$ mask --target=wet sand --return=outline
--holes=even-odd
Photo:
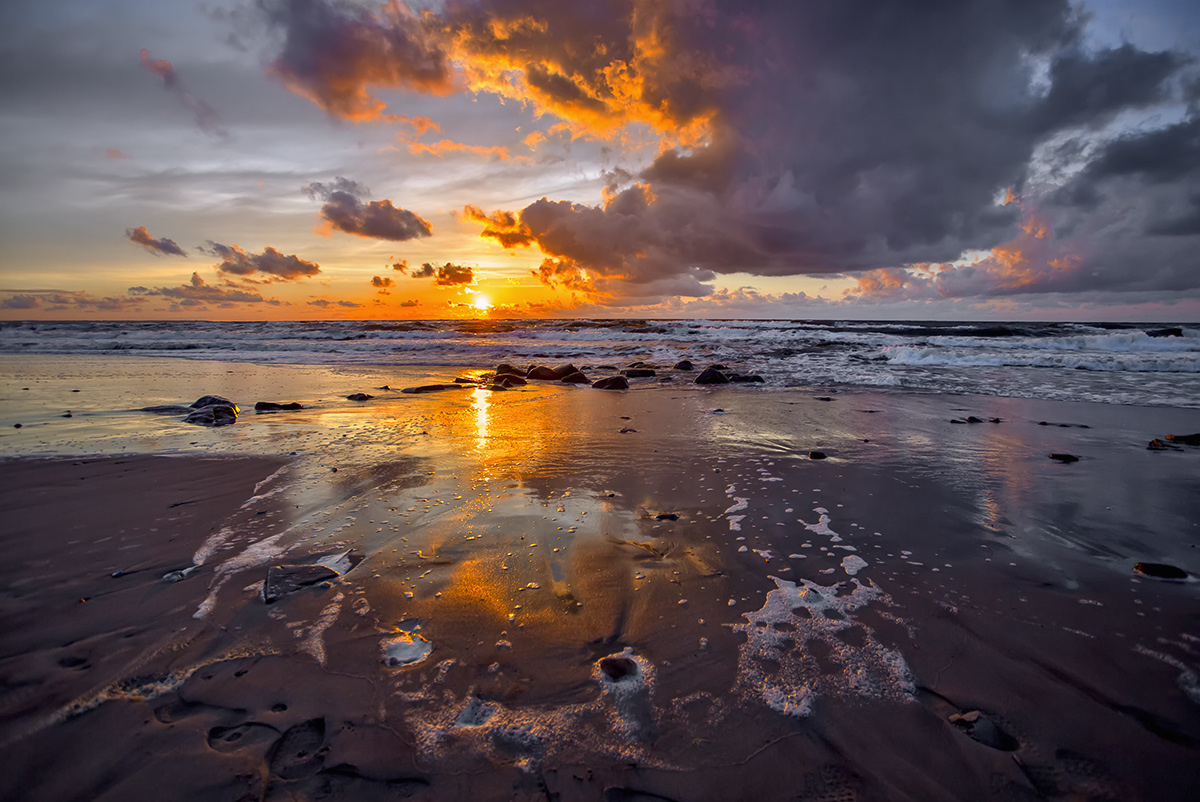
[[[989,398],[639,384],[626,393],[542,384],[502,393],[471,389],[416,396],[373,390],[453,377],[447,370],[338,371],[205,365],[204,383],[162,368],[162,387],[142,374],[154,360],[124,360],[104,372],[45,375],[36,405],[10,380],[0,390],[0,411],[31,423],[0,438],[0,453],[46,455],[0,462],[0,505],[5,521],[0,638],[0,740],[10,769],[0,774],[0,798],[29,799],[761,799],[1189,799],[1200,793],[1200,493],[1200,450],[1146,452],[1149,438],[1200,430],[1197,412]],[[249,381],[288,388],[309,410],[243,417],[236,425],[211,431],[127,409],[113,374],[154,392],[153,404],[219,391],[252,408]],[[336,575],[264,603],[263,586],[271,566],[300,564],[317,578],[321,561]],[[1185,581],[1152,580],[1133,571],[1137,561],[1169,562],[1193,575]],[[69,401],[86,410],[82,420],[52,414]],[[1048,460],[1050,451],[1079,455],[1072,465]],[[357,390],[377,395],[364,404],[340,397]],[[970,414],[1002,423],[952,424]],[[194,565],[178,582],[161,577]]]

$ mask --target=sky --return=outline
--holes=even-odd
[[[1200,321],[1200,4],[1178,0],[942,0],[580,0],[453,0],[449,2],[326,0],[13,0],[0,6],[0,319],[409,319],[552,317]]]

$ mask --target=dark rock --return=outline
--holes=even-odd
[[[1063,463],[1071,463],[1079,461],[1079,457],[1068,453],[1051,453],[1048,457]]]
[[[524,386],[528,384],[527,380],[514,374],[502,374],[496,376],[492,383],[492,387],[498,387],[503,389],[507,389],[518,386]]]
[[[255,404],[255,412],[290,411],[301,410],[305,408],[298,402],[285,402],[287,403],[264,401],[260,401]]]
[[[629,427],[624,427],[618,431],[623,434],[627,433],[636,433],[637,431],[636,429]]]
[[[555,370],[544,366],[534,366],[527,372],[527,378],[532,380],[555,381],[559,380],[561,377]]]
[[[1141,574],[1152,577],[1166,579],[1186,579],[1189,575],[1187,572],[1173,565],[1147,562],[1140,562],[1135,564],[1135,571]]]
[[[965,424],[966,422],[965,420],[957,419],[951,419],[949,422],[953,424]]]
[[[1045,421],[1039,421],[1036,425],[1043,426],[1056,426],[1062,428],[1077,428],[1086,429],[1091,427],[1085,424],[1063,423],[1053,423]]]
[[[205,395],[198,399],[190,405],[190,408],[197,409],[217,405],[237,407],[233,402],[223,397],[212,395]]]
[[[386,385],[386,384],[382,386],[375,389],[377,389],[381,390],[388,391],[392,390],[389,385]]]
[[[554,368],[555,373],[558,374],[558,378],[560,379],[565,376],[569,375],[573,373],[580,372],[578,368],[570,363],[568,363]]]
[[[710,365],[710,369],[720,371],[726,371],[730,370],[727,365],[721,364],[715,364],[711,366]]]
[[[627,379],[623,376],[613,376],[600,379],[592,383],[593,388],[605,390],[623,390],[628,389],[629,385]]]
[[[370,400],[374,398],[374,396],[365,393],[359,392],[346,396],[347,400],[358,401],[365,401]]]
[[[660,513],[655,516],[656,520],[669,521],[675,521],[679,519],[679,515],[675,513]]]
[[[1003,419],[996,417],[998,418],[991,418],[990,417],[989,422],[994,423],[1002,423]]]
[[[970,424],[980,423],[984,422],[982,419],[975,416],[968,416],[965,421]]]
[[[19,423],[15,423],[17,424],[13,424],[13,428],[23,428],[23,424]]]
[[[631,368],[620,371],[622,374],[629,378],[639,378],[652,377],[656,375],[656,371],[654,369],[644,368]]]
[[[633,369],[645,367],[649,365],[643,361],[636,361],[626,366],[629,368],[635,368]]]
[[[339,576],[338,572],[322,565],[275,565],[268,568],[262,592],[262,600],[269,604],[282,597],[295,592],[303,588],[331,580]]]
[[[734,374],[729,377],[729,381],[737,383],[764,383],[765,381],[762,376],[755,374]]]
[[[470,377],[456,377],[453,383],[465,385],[474,385],[484,383],[482,379]]]
[[[674,365],[674,370],[686,371],[690,371],[694,370],[694,366],[692,362],[686,359],[680,361]]]
[[[560,381],[565,383],[584,384],[590,384],[590,381],[584,373],[577,371],[575,372],[563,377]]]
[[[459,390],[463,389],[462,385],[456,384],[432,384],[422,386],[403,388],[401,392],[407,394],[420,394],[438,392],[450,390]]]
[[[236,423],[239,408],[234,405],[220,404],[215,404],[196,409],[184,418],[184,422],[197,425],[217,427]]]
[[[508,374],[513,375],[524,376],[526,372],[519,369],[512,365],[506,363],[502,363],[497,366],[495,371],[497,375]]]
[[[821,396],[819,397],[815,397],[815,400],[823,402],[832,402],[834,398],[827,396]]]
[[[1169,327],[1165,328],[1146,331],[1146,334],[1151,337],[1161,338],[1164,337],[1183,337],[1183,331],[1181,327]]]
[[[1176,444],[1180,443],[1191,446],[1200,446],[1200,432],[1188,435],[1178,435],[1170,434],[1166,436],[1166,440]]]
[[[615,370],[619,369],[613,365],[604,364],[606,365],[600,365],[595,368],[598,370]]]
[[[1166,443],[1158,439],[1153,439],[1148,443],[1147,450],[1159,451],[1164,450],[1183,450],[1182,447]]]
[[[59,417],[66,418],[73,418],[73,414],[69,411],[66,412],[66,413]]]
[[[697,384],[721,384],[728,383],[728,378],[715,367],[710,367],[701,372],[693,382]]]
[[[810,459],[815,460],[819,460],[826,459],[826,454],[820,451],[810,451],[808,455]]]

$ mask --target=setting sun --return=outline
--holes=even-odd
[[[490,309],[492,305],[490,299],[486,296],[481,294],[477,294],[472,302],[472,306],[479,311],[484,312]]]

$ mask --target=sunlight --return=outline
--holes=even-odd
[[[472,305],[475,309],[481,312],[486,312],[491,308],[492,304],[490,300],[487,296],[477,293],[472,303]]]

